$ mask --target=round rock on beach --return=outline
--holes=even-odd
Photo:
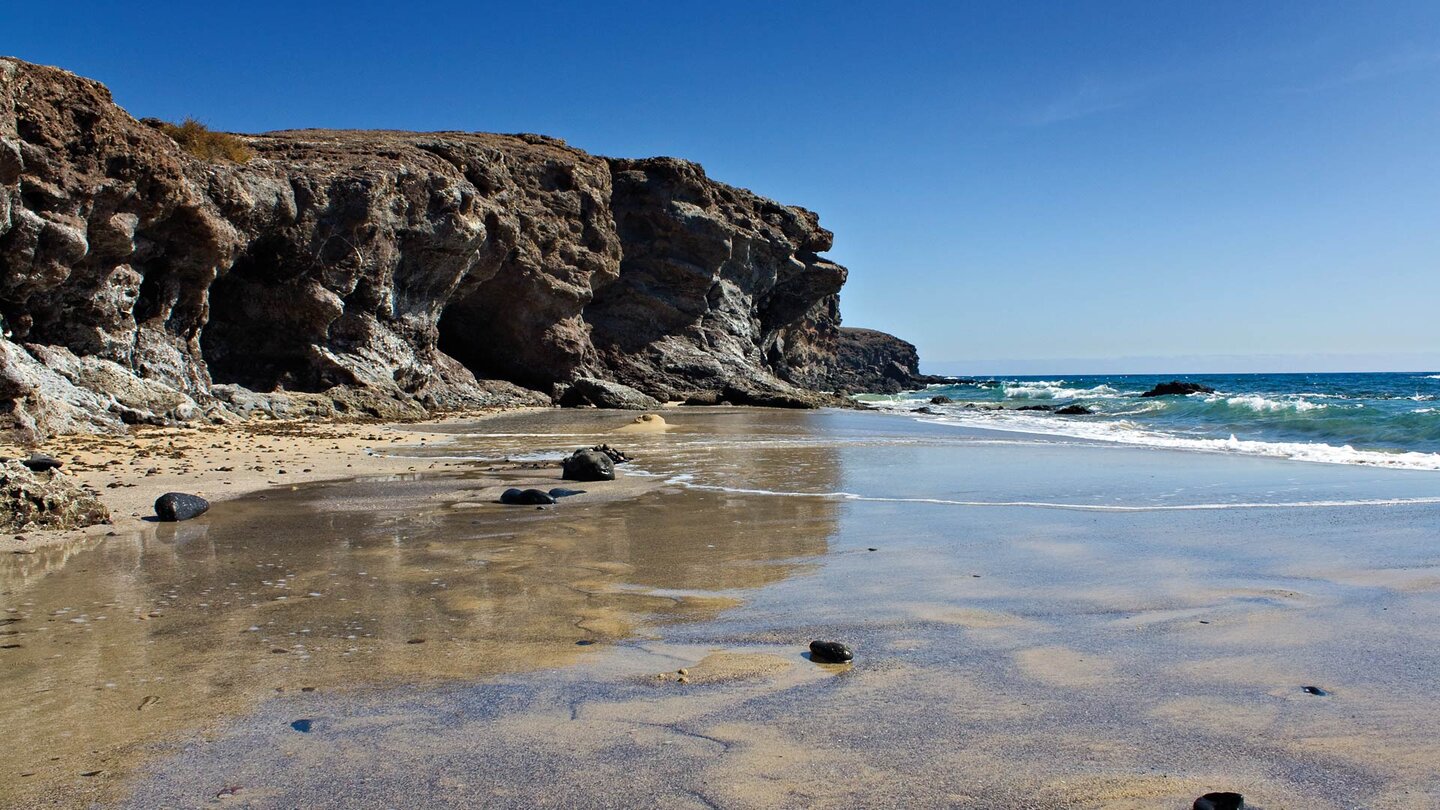
[[[556,503],[555,497],[544,491],[537,489],[529,489],[521,490],[517,488],[509,488],[500,497],[500,503],[514,505],[544,505]]]
[[[60,468],[64,464],[59,460],[45,454],[34,453],[28,459],[20,461],[25,467],[35,472],[42,472]]]
[[[1192,805],[1192,810],[1244,810],[1245,804],[1242,794],[1231,792],[1212,792],[1197,798]]]
[[[183,493],[171,492],[164,494],[157,499],[154,505],[156,516],[162,521],[170,522],[188,520],[199,516],[207,511],[210,505],[208,501],[200,496]]]
[[[853,651],[849,646],[841,642],[820,640],[811,641],[809,646],[812,660],[821,663],[845,663],[853,660]]]

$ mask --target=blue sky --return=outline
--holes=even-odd
[[[703,163],[711,176],[817,212],[838,237],[831,256],[852,269],[841,303],[847,324],[890,330],[918,344],[928,369],[972,373],[1436,368],[1440,359],[1440,3],[1216,2],[681,3],[149,3],[10,3],[0,6],[0,51],[103,80],[133,115],[201,118],[217,128],[245,131],[307,126],[543,132],[602,155],[678,155]]]

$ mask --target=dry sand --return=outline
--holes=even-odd
[[[96,494],[112,513],[112,524],[67,531],[35,530],[0,537],[0,553],[23,553],[56,544],[141,528],[143,519],[154,515],[153,503],[162,494],[173,491],[199,495],[215,503],[273,487],[293,487],[305,483],[362,476],[454,470],[467,464],[456,460],[420,460],[386,454],[397,446],[433,446],[450,440],[437,427],[483,420],[503,411],[464,412],[425,422],[401,424],[334,424],[309,421],[256,421],[214,426],[136,428],[127,436],[74,435],[57,437],[34,449],[64,462],[61,472]],[[27,457],[33,449],[0,444],[0,456]]]

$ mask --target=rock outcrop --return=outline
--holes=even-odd
[[[918,353],[914,345],[887,333],[867,329],[840,327],[834,344],[834,359],[822,367],[825,371],[812,383],[817,387],[839,391],[889,393],[922,388],[928,385],[950,382],[950,378],[920,374]]]
[[[567,407],[589,407],[632,410],[647,410],[659,407],[661,403],[655,399],[629,386],[619,383],[591,378],[581,377],[566,385],[557,399],[558,404]]]
[[[712,397],[737,403],[812,406],[836,401],[817,391],[872,388],[868,381],[899,380],[878,353],[846,349],[885,341],[840,330],[838,295],[847,270],[821,257],[832,241],[814,213],[713,181],[694,163],[674,159],[608,160],[538,135],[302,130],[241,137],[254,157],[243,164],[203,160],[187,153],[155,122],[138,121],[114,104],[105,86],[58,69],[0,58],[0,426],[28,436],[263,415],[407,417],[450,408],[549,402],[581,377],[621,383],[658,400]],[[896,368],[915,370],[911,346]]]
[[[18,531],[36,529],[75,529],[110,521],[110,514],[94,495],[82,489],[60,471],[52,469],[38,472],[30,470],[18,460],[0,461],[0,531]]]
[[[1197,393],[1215,393],[1215,389],[1198,383],[1179,381],[1161,382],[1139,396],[1145,398],[1164,396],[1185,396]]]

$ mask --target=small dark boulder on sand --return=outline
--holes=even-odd
[[[943,395],[935,395],[930,400],[930,404],[940,405],[953,403],[953,401],[950,397]]]
[[[1329,692],[1321,687],[1310,685],[1302,687],[1302,691],[1313,696],[1328,696]]]
[[[849,646],[841,642],[816,640],[810,643],[809,647],[812,661],[823,663],[843,663],[853,661],[853,652]]]
[[[584,494],[585,490],[579,490],[563,488],[554,488],[547,491],[536,489],[527,489],[509,488],[502,493],[499,500],[500,503],[510,505],[546,505],[556,503],[558,499],[565,497]]]
[[[28,459],[20,461],[22,465],[34,472],[42,472],[60,468],[64,464],[59,460],[44,454],[34,453]]]
[[[1077,404],[1073,404],[1058,409],[1054,412],[1059,415],[1091,415],[1096,412],[1087,406]]]
[[[588,449],[579,449],[562,462],[562,478],[566,480],[591,481],[615,480],[614,463],[609,456],[599,451]]]
[[[1230,792],[1211,792],[1198,798],[1193,802],[1192,810],[1244,810],[1245,804],[1242,794]]]
[[[555,497],[544,491],[537,489],[529,489],[521,490],[517,488],[509,488],[500,497],[500,503],[510,505],[544,505],[556,503]]]
[[[171,492],[164,494],[157,499],[154,505],[155,513],[160,520],[169,522],[182,521],[197,517],[208,510],[210,505],[206,499],[195,495]]]
[[[1141,394],[1141,398],[1176,395],[1187,395],[1197,393],[1215,393],[1214,389],[1201,384],[1181,381],[1171,381],[1158,384],[1148,391]]]

